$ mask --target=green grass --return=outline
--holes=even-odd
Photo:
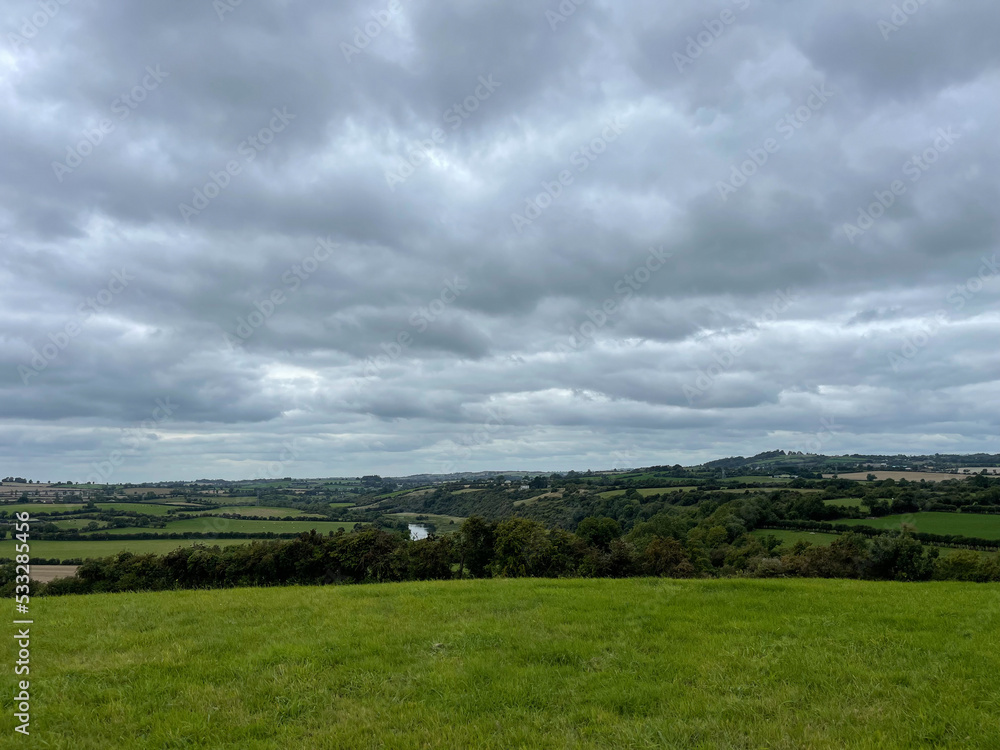
[[[31,517],[45,515],[49,513],[54,513],[79,510],[83,508],[84,504],[51,504],[29,503],[15,503],[11,504],[0,504],[0,511],[6,511],[11,517],[18,512],[29,512]]]
[[[136,553],[146,553],[165,554],[179,547],[197,544],[208,546],[228,546],[234,544],[247,544],[254,540],[242,539],[200,540],[158,540],[76,541],[30,541],[30,551],[32,559],[45,558],[69,559],[78,558],[89,559],[109,556],[121,551],[128,551]],[[14,540],[8,539],[0,542],[0,558],[11,559],[15,556]]]
[[[898,529],[904,523],[914,526],[919,532],[946,535],[959,535],[993,540],[1000,539],[1000,515],[936,512],[920,512],[912,514],[892,515],[876,519],[839,519],[833,523],[866,526],[882,529]]]
[[[356,504],[352,502],[329,502],[329,507],[336,509],[352,507]]]
[[[839,498],[824,500],[824,503],[828,505],[842,507],[847,507],[860,508],[862,504],[862,498],[848,497]]]
[[[657,494],[661,494],[680,491],[688,491],[700,488],[693,486],[679,486],[651,488],[641,488],[636,490],[642,497],[646,497]],[[627,490],[612,490],[598,493],[601,498],[609,498],[624,495]]]
[[[227,506],[212,510],[203,511],[204,514],[215,515],[232,514],[246,516],[253,516],[274,517],[281,518],[290,516],[294,517],[303,515],[305,512],[299,509],[261,506]]]
[[[73,518],[69,519],[51,521],[60,529],[65,530],[81,530],[89,524],[95,522],[102,528],[106,526],[104,522],[89,518]]]
[[[386,514],[387,517],[400,519],[410,523],[419,524],[423,522],[427,522],[435,524],[439,531],[445,531],[453,520],[456,528],[462,524],[466,519],[462,517],[423,513],[395,513],[393,514]]]
[[[752,534],[763,538],[772,535],[781,541],[784,546],[789,547],[799,541],[806,541],[818,546],[828,545],[838,538],[839,534],[818,532],[799,531],[776,529],[759,529],[752,532]]]
[[[133,511],[140,514],[155,516],[166,516],[171,509],[176,512],[180,510],[176,505],[157,504],[144,502],[142,503],[96,503],[98,508],[122,511]]]
[[[306,588],[247,589],[32,599],[32,616],[44,635],[32,640],[32,741],[53,749],[160,748],[266,749],[285,748],[770,748],[997,748],[1000,744],[998,713],[1000,656],[992,643],[1000,625],[1000,600],[990,586],[954,583],[917,584],[803,580],[541,580],[521,579]],[[13,693],[5,689],[0,704],[9,718]]]
[[[348,531],[352,530],[355,524],[346,522],[288,521],[267,521],[219,518],[195,518],[168,522],[165,528],[126,527],[107,531],[108,533],[125,534],[150,533],[161,534],[194,532],[199,533],[228,533],[232,532],[251,533],[300,533],[315,529],[319,534],[343,528]]]

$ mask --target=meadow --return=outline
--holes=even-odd
[[[860,508],[863,503],[863,498],[847,497],[841,498],[823,500],[825,504],[840,507],[845,507]]]
[[[814,580],[494,580],[98,595],[32,599],[33,617],[45,636],[32,641],[32,734],[48,748],[72,750],[181,747],[251,750],[293,747],[330,748],[802,748],[999,747],[1000,725],[996,722],[1000,660],[991,635],[1000,627],[1000,600],[991,586],[956,583],[915,584]],[[0,704],[9,717],[13,692],[4,690]]]
[[[209,515],[222,515],[227,514],[232,515],[251,516],[274,517],[278,518],[289,517],[297,517],[305,514],[305,511],[292,508],[272,507],[252,505],[250,506],[227,506],[212,510],[201,511],[201,513]]]
[[[689,491],[699,489],[695,486],[684,486],[679,485],[675,486],[650,488],[640,488],[636,490],[642,497],[680,491]],[[603,498],[611,498],[624,495],[626,490],[611,490],[599,493],[599,496]]]
[[[867,471],[838,474],[838,478],[853,480],[866,481],[869,474],[874,474],[877,480],[893,479],[897,481],[903,479],[908,481],[919,482],[923,480],[930,482],[936,482],[961,479],[959,475],[942,472],[893,471],[872,470],[874,471]],[[827,478],[834,476],[832,473],[822,475]]]
[[[151,540],[67,541],[30,540],[31,559],[92,559],[114,555],[121,551],[128,551],[138,554],[142,553],[165,554],[179,547],[186,547],[195,545],[212,546],[223,546],[252,543],[252,539],[191,540],[173,539],[155,539]],[[0,540],[0,559],[13,559],[15,554],[15,541],[11,539]]]
[[[21,512],[29,512],[32,517],[46,514],[80,510],[85,506],[83,504],[57,503],[50,504],[30,503],[12,503],[8,504],[0,504],[0,510],[5,512],[12,516],[16,513]]]
[[[268,521],[213,517],[209,518],[197,518],[169,521],[164,528],[127,527],[108,530],[108,533],[127,534],[153,533],[158,534],[183,533],[229,533],[233,532],[250,533],[298,533],[307,532],[314,529],[322,534],[339,529],[352,530],[356,524],[345,522],[313,521],[284,521],[278,520]]]
[[[919,512],[902,515],[890,515],[874,519],[840,519],[833,522],[839,524],[866,526],[882,529],[900,529],[903,523],[915,527],[918,532],[945,535],[959,535],[992,540],[1000,538],[1000,515],[941,512]]]
[[[782,542],[783,545],[789,547],[797,542],[802,541],[817,545],[828,545],[838,538],[839,534],[831,533],[787,530],[781,529],[759,529],[751,532],[755,536],[762,538],[769,536],[773,536]]]
[[[449,530],[456,530],[462,523],[465,519],[461,517],[423,513],[394,513],[392,514],[386,514],[386,517],[396,519],[410,523],[418,524],[426,522],[435,524],[439,532]]]

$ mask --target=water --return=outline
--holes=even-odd
[[[408,528],[411,536],[411,540],[420,540],[428,537],[429,533],[428,529],[425,526],[417,524],[408,524]]]

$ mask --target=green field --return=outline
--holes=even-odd
[[[144,503],[96,503],[97,507],[101,509],[124,511],[133,511],[140,514],[155,516],[162,516],[167,515],[169,511],[181,512],[183,508],[176,505],[159,504],[142,502]]]
[[[290,517],[302,516],[305,512],[299,509],[261,506],[251,505],[253,506],[227,506],[212,510],[203,511],[204,514],[213,515],[233,514],[237,515],[250,516],[277,517]]]
[[[254,540],[247,539],[197,540],[159,540],[71,541],[30,541],[31,558],[84,559],[104,557],[115,554],[120,551],[129,551],[135,553],[146,553],[165,554],[181,546],[191,546],[197,544],[208,546],[228,546],[234,544],[248,544]],[[0,542],[0,558],[12,559],[15,555],[14,540],[8,539]]]
[[[466,519],[461,517],[422,513],[395,513],[393,514],[386,514],[386,517],[402,520],[408,523],[419,524],[423,522],[432,523],[437,527],[439,531],[446,531],[453,521],[456,527],[460,525]]]
[[[760,529],[750,532],[754,535],[763,538],[771,535],[781,541],[784,546],[789,547],[799,541],[809,542],[817,546],[828,545],[838,538],[839,534],[816,532],[786,530],[778,529]]]
[[[32,614],[45,636],[32,640],[32,741],[53,749],[162,748],[260,749],[287,748],[770,748],[999,748],[1000,656],[992,643],[1000,625],[1000,599],[988,585],[952,583],[915,584],[804,580],[498,580],[100,595],[32,599]],[[13,712],[12,691],[4,690],[1,704],[8,718]]]
[[[82,529],[92,522],[96,522],[99,526],[104,527],[104,523],[95,519],[87,518],[72,518],[52,521],[59,529],[68,530],[78,530]]]
[[[83,508],[84,504],[51,504],[29,503],[15,503],[11,504],[0,504],[0,511],[6,512],[11,516],[18,512],[29,512],[32,517],[45,514],[79,510]]]
[[[217,518],[194,518],[167,522],[166,528],[129,527],[114,529],[112,533],[121,534],[154,533],[161,534],[194,532],[199,533],[229,533],[233,532],[250,533],[296,533],[307,532],[314,529],[319,533],[324,533],[342,528],[348,531],[352,530],[355,524],[346,522],[286,521],[269,521]]]
[[[868,526],[881,529],[898,529],[903,523],[916,527],[917,532],[946,535],[960,535],[992,540],[1000,538],[1000,515],[938,512],[920,512],[911,514],[885,516],[877,519],[839,519],[833,523]]]
[[[677,486],[650,488],[641,488],[636,490],[642,497],[646,497],[657,494],[661,494],[680,491],[688,491],[698,489],[698,487],[692,486],[685,486],[677,485]],[[599,493],[599,496],[603,498],[609,498],[624,495],[626,490],[612,490]]]

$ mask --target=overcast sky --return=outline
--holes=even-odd
[[[779,448],[831,452],[1000,452],[1000,270],[997,266],[1000,153],[1000,10],[994,0],[833,1],[494,0],[254,1],[7,0],[0,16],[0,472],[44,480],[109,481],[415,473],[491,469],[560,470],[685,463]]]

